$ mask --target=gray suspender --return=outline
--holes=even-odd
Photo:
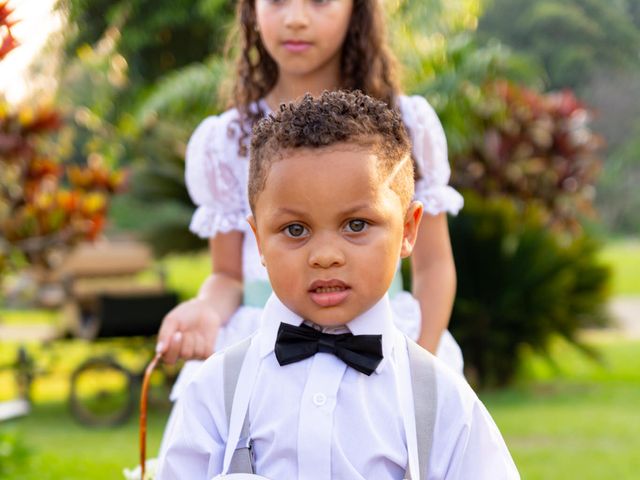
[[[234,396],[238,379],[244,358],[251,343],[252,335],[250,337],[230,347],[224,352],[223,367],[224,397],[227,420],[227,424],[230,425],[231,414],[232,410]],[[240,437],[242,445],[238,445],[232,457],[230,467],[228,473],[254,473],[254,470],[251,446],[248,442],[249,432],[249,416],[247,411],[244,420]]]
[[[419,467],[421,479],[410,480],[425,480],[427,476],[427,468],[433,439],[433,435],[437,405],[437,396],[433,358],[413,341],[407,340],[409,358],[413,391],[417,438]],[[223,373],[225,409],[228,423],[230,423],[233,400],[239,375],[245,355],[251,343],[251,337],[227,349],[224,353]],[[228,473],[254,473],[251,445],[243,446],[249,436],[249,419],[248,412],[244,420],[241,436],[242,444],[238,446],[233,455],[230,468]]]
[[[437,395],[433,357],[421,347],[411,340],[407,339],[408,350],[414,401],[414,406],[416,422],[416,430],[418,450],[418,461],[421,480],[426,480],[429,460],[432,445],[437,405]]]

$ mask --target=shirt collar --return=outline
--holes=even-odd
[[[355,335],[382,335],[382,349],[384,360],[377,366],[376,373],[380,373],[393,352],[395,328],[393,321],[393,315],[388,297],[386,293],[374,306],[345,325]],[[272,293],[263,310],[259,338],[260,357],[263,358],[273,352],[280,323],[285,323],[297,326],[303,323],[304,319],[292,311],[282,303],[276,295]]]

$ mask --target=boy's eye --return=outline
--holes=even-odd
[[[297,238],[301,237],[307,233],[307,230],[303,225],[299,224],[292,224],[285,227],[284,232],[286,236],[293,238]]]
[[[351,220],[347,223],[346,228],[349,232],[356,233],[364,231],[368,225],[366,221],[358,219],[354,219],[356,220]]]

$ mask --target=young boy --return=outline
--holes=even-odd
[[[273,480],[305,479],[437,479],[486,480],[519,479],[519,475],[498,430],[484,406],[462,378],[401,334],[395,327],[387,296],[399,259],[411,254],[422,213],[422,205],[412,201],[414,175],[408,138],[399,115],[379,102],[359,93],[325,92],[317,101],[307,96],[298,104],[288,105],[256,126],[252,140],[249,181],[250,222],[274,291],[264,310],[261,327],[252,338],[209,358],[179,401],[178,416],[160,461],[159,479],[204,479],[235,472],[253,472]]]

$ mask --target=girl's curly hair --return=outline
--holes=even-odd
[[[380,0],[353,0],[353,7],[347,34],[343,45],[341,63],[342,84],[341,88],[349,90],[359,90],[392,106],[399,90],[396,74],[397,65],[394,57],[387,45],[382,9]],[[232,94],[232,105],[238,109],[240,115],[239,122],[242,134],[239,139],[239,148],[242,155],[246,154],[246,140],[250,136],[253,125],[265,115],[259,105],[255,109],[249,108],[251,104],[263,98],[276,84],[278,77],[278,66],[266,49],[256,28],[257,22],[255,6],[255,0],[238,0],[236,16],[236,33],[235,37],[239,37],[239,50],[236,62],[236,76]],[[232,36],[229,45],[234,41]]]

